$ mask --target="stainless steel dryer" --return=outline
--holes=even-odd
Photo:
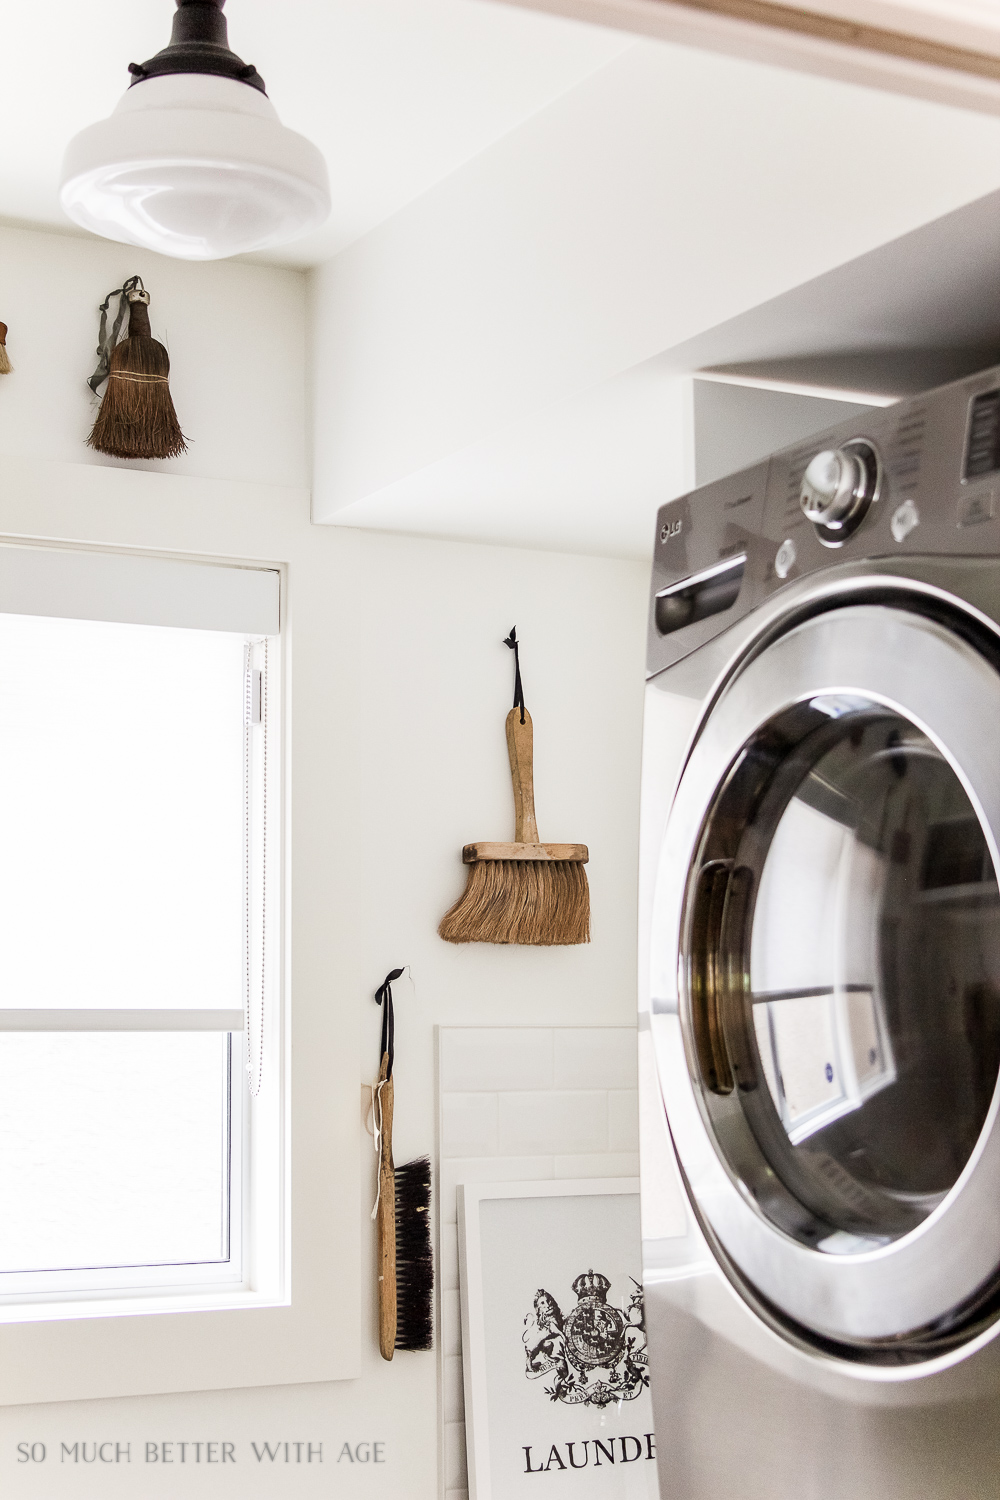
[[[672,1164],[644,1160],[646,1300],[662,1492],[669,1500],[932,1500],[1000,1494],[1000,756],[1000,368],[852,422],[660,509],[650,604],[642,837],[640,1037],[656,1058],[641,1099],[645,1121],[665,1118],[689,1215],[687,1236],[657,1237],[652,1201]]]

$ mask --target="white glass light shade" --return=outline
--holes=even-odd
[[[206,74],[178,74],[146,79],[128,90],[110,118],[84,129],[69,144],[63,161],[61,199],[64,210],[79,225],[101,236],[183,259],[210,260],[261,249],[292,239],[323,223],[330,211],[329,179],[323,155],[309,140],[281,125],[273,105],[260,91],[237,81]]]

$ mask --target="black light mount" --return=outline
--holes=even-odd
[[[176,74],[208,74],[227,78],[246,84],[266,94],[264,82],[253,64],[246,64],[229,48],[227,22],[222,12],[226,0],[177,0],[170,43],[144,64],[129,64],[129,71],[133,76],[132,86],[150,78]]]

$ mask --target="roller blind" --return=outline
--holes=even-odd
[[[0,544],[0,1030],[241,1029],[247,1001],[247,977],[259,969],[261,878],[255,852],[263,837],[257,742],[263,732],[255,655],[278,629],[278,572],[122,554]]]
[[[0,545],[0,613],[239,633],[252,636],[275,636],[279,628],[279,574],[275,569],[185,561],[135,554],[6,544]]]

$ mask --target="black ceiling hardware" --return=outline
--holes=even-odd
[[[128,65],[134,85],[150,78],[175,74],[208,74],[227,78],[247,84],[266,94],[264,82],[252,64],[246,64],[229,48],[227,22],[222,12],[226,0],[176,0],[177,9],[174,16],[170,43],[145,63]]]

